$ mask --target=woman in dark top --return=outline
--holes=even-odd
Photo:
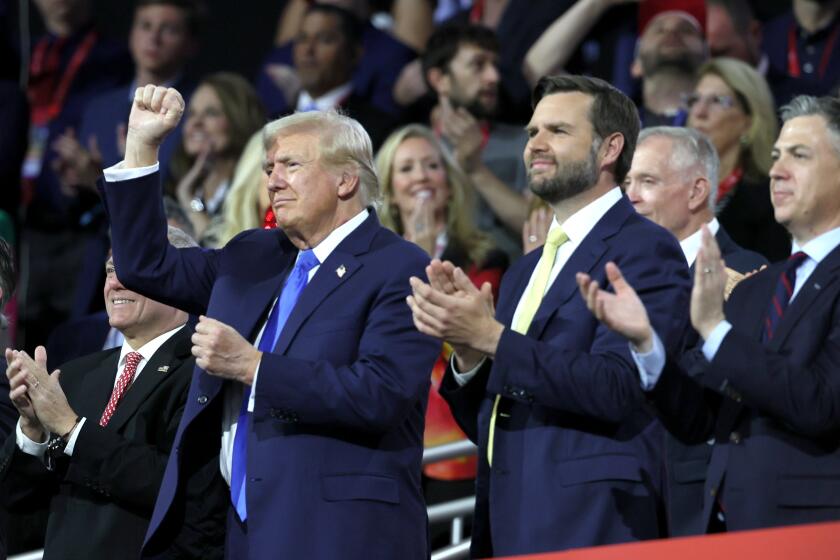
[[[768,172],[772,164],[771,152],[778,133],[778,125],[772,95],[764,78],[748,64],[734,59],[721,57],[711,60],[701,67],[697,84],[687,100],[689,115],[687,125],[709,135],[720,156],[720,182],[717,194],[717,217],[734,241],[744,248],[759,252],[771,261],[786,259],[790,254],[790,239],[785,229],[775,221],[770,196]]]

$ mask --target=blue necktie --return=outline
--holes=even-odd
[[[276,344],[280,334],[298,299],[308,281],[308,272],[320,264],[312,250],[300,251],[297,261],[286,281],[280,295],[267,320],[258,348],[262,352],[271,352]],[[245,521],[247,517],[245,484],[246,480],[247,450],[247,436],[250,426],[250,414],[248,409],[251,387],[246,387],[240,412],[234,439],[231,475],[231,499],[241,520]]]
[[[766,343],[772,339],[779,324],[790,301],[795,286],[796,272],[799,267],[808,257],[804,252],[799,251],[790,256],[780,277],[773,295],[766,315],[762,341]]]

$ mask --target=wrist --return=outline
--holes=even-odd
[[[46,434],[42,427],[38,424],[27,422],[21,419],[21,430],[26,437],[32,441],[38,443],[45,443],[46,439]]]
[[[62,439],[66,441],[69,437],[80,421],[82,417],[75,415],[75,412],[72,417],[68,417],[57,424],[56,429],[53,433],[57,434]]]
[[[488,357],[493,358],[496,352],[501,336],[504,330],[504,326],[494,319],[484,331],[474,348]]]
[[[725,316],[721,315],[715,315],[715,316],[701,322],[697,325],[695,327],[698,333],[705,340],[707,340],[716,327],[725,320]]]
[[[124,159],[124,168],[130,168],[145,167],[153,165],[158,161],[158,152],[159,146],[154,144],[149,144],[133,137],[129,134],[126,143],[126,147]]]
[[[650,352],[653,348],[653,334],[652,329],[648,328],[648,329],[644,336],[634,338],[630,340],[634,350],[640,354],[645,354]]]

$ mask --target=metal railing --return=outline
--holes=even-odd
[[[467,558],[469,554],[470,539],[463,540],[463,533],[465,517],[470,516],[473,511],[475,503],[475,496],[473,496],[433,505],[427,508],[429,523],[441,523],[449,521],[451,525],[451,545],[433,552],[431,560],[457,560]],[[424,449],[422,464],[425,465],[464,456],[474,455],[477,451],[477,447],[467,439]],[[8,560],[42,560],[44,550],[39,550],[8,557]]]

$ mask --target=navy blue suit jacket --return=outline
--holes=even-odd
[[[443,380],[443,393],[468,436],[478,443],[480,452],[472,552],[474,557],[505,556],[661,537],[664,529],[662,441],[663,431],[646,409],[635,365],[626,340],[605,327],[589,312],[576,286],[575,273],[583,271],[606,286],[605,263],[615,261],[645,302],[652,321],[666,336],[666,346],[680,346],[686,327],[690,283],[685,259],[673,235],[637,214],[624,197],[603,216],[572,255],[545,296],[525,336],[506,327],[495,355],[467,385],[458,388],[449,370]],[[503,278],[496,317],[507,327],[542,252],[535,250],[518,261]],[[496,426],[492,470],[486,460],[487,439],[494,396],[502,394]]]
[[[669,528],[669,536],[682,536],[703,533],[704,529],[701,519],[707,468],[712,454],[712,442],[687,443],[669,434],[666,437],[666,450],[668,482],[668,493],[667,497]],[[763,265],[768,264],[766,259],[758,253],[743,249],[733,241],[722,225],[715,236],[727,267],[743,274],[759,269]],[[693,347],[702,343],[696,332],[692,330],[689,336],[689,345]],[[689,270],[693,280],[694,264]]]
[[[787,309],[772,341],[765,346],[761,341],[764,317],[784,263],[776,264],[740,283],[726,304],[726,316],[733,326],[710,364],[697,350],[677,360],[670,357],[653,393],[663,419],[683,440],[700,442],[712,437],[716,439],[707,473],[701,529],[705,531],[717,499],[723,499],[728,530],[737,530],[840,519],[840,355],[840,248],[835,249],[820,263]]]
[[[337,558],[414,559],[428,558],[427,519],[420,486],[423,422],[429,387],[429,372],[440,350],[440,343],[416,331],[405,298],[410,293],[409,276],[422,276],[429,256],[380,225],[374,212],[331,253],[302,293],[272,353],[263,354],[255,390],[255,407],[248,436],[247,472],[248,542],[250,558],[270,558],[282,551],[288,558],[327,559]],[[297,251],[280,230],[254,230],[243,233],[220,250],[175,249],[168,245],[157,174],[106,186],[106,201],[112,224],[115,265],[125,286],[158,300],[227,323],[248,340],[253,340],[296,257]],[[197,368],[147,536],[147,554],[161,550],[160,536],[166,533],[187,480],[182,466],[191,454],[201,452],[191,443],[215,428],[214,452],[218,453],[221,407],[226,382]]]

